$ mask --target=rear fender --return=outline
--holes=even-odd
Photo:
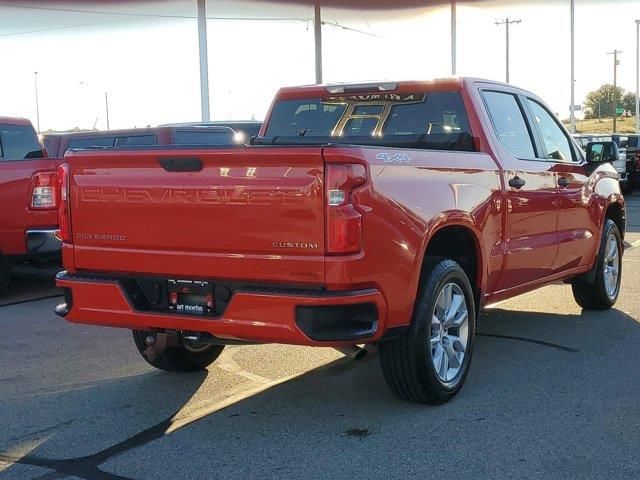
[[[422,267],[426,254],[429,243],[439,231],[449,227],[462,227],[469,231],[472,235],[476,249],[475,253],[477,260],[477,275],[475,279],[469,279],[473,282],[478,294],[478,298],[481,299],[486,281],[487,275],[484,258],[485,258],[483,249],[479,240],[482,232],[469,213],[461,211],[447,211],[433,218],[428,222],[426,231],[421,239],[420,255],[416,256],[414,267],[414,273],[411,286],[412,291],[418,292]]]

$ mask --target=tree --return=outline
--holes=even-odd
[[[622,102],[621,102],[624,109],[630,111],[634,114],[635,114],[635,107],[636,99],[635,94],[631,92],[626,92],[622,98]]]
[[[600,116],[605,117],[610,117],[613,115],[614,103],[614,97],[619,106],[625,96],[625,91],[620,87],[615,87],[610,84],[605,84],[598,89],[587,94],[584,104],[585,119],[598,118],[600,111]]]

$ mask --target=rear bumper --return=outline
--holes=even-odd
[[[31,256],[50,255],[52,256],[60,253],[62,244],[60,240],[56,236],[56,230],[49,230],[35,229],[26,231],[26,237],[27,253]]]
[[[250,342],[334,346],[376,342],[381,339],[385,330],[387,315],[387,306],[381,293],[375,289],[335,292],[286,289],[279,291],[272,289],[235,291],[223,315],[212,317],[136,310],[132,305],[122,283],[114,278],[76,276],[61,272],[56,279],[57,286],[65,289],[65,303],[56,307],[56,313],[70,322],[142,330],[158,329],[208,333],[221,339]]]

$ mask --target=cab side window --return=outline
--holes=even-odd
[[[550,159],[560,161],[569,162],[574,161],[574,156],[569,139],[554,117],[539,103],[531,99],[527,99],[535,123],[543,139],[546,152],[543,152],[540,158]]]
[[[521,159],[534,159],[536,156],[534,151],[533,142],[522,111],[518,102],[515,96],[509,93],[492,91],[484,91],[483,96],[496,133],[502,146],[510,153],[514,156]]]

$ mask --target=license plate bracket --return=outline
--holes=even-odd
[[[214,311],[214,285],[208,281],[197,280],[167,279],[168,304],[170,310],[180,314],[201,316],[206,315],[212,315]]]

